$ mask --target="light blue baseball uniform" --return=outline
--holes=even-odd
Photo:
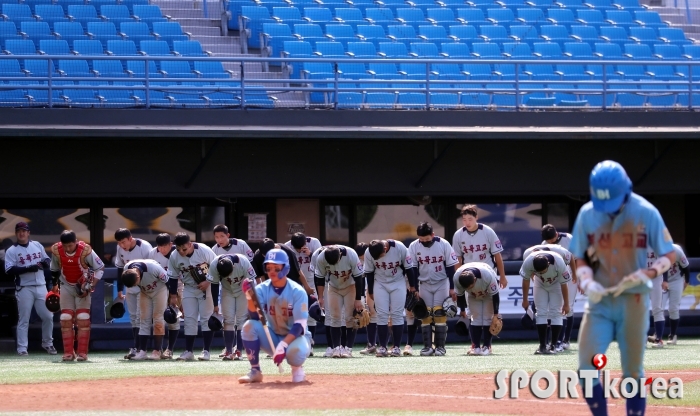
[[[578,258],[587,258],[594,271],[594,280],[606,288],[617,284],[626,276],[638,270],[647,268],[647,246],[664,255],[673,251],[672,239],[657,209],[641,196],[632,193],[619,214],[613,217],[608,214],[594,210],[592,202],[586,203],[580,210],[575,223],[570,248],[571,253]],[[591,361],[595,354],[606,352],[610,343],[615,340],[619,343],[623,376],[637,379],[644,376],[643,361],[649,322],[648,317],[650,284],[637,286],[627,290],[618,297],[604,296],[600,302],[587,304],[579,335],[579,369],[595,369]]]
[[[307,332],[308,306],[308,296],[302,286],[287,278],[287,284],[281,291],[272,286],[272,281],[268,280],[254,287],[261,308],[264,312],[272,340],[275,345],[270,346],[260,319],[250,319],[243,325],[242,336],[244,341],[260,341],[260,349],[273,356],[276,347],[292,329],[295,323],[303,326],[304,334],[296,338],[287,348],[286,359],[291,366],[298,367],[302,365],[306,359],[311,347],[309,338],[303,335]],[[252,353],[246,347],[248,354]],[[256,362],[258,357],[254,357]]]

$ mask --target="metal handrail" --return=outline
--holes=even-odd
[[[607,108],[607,96],[612,93],[634,93],[652,96],[684,93],[682,89],[637,89],[639,85],[657,85],[686,87],[689,95],[688,110],[693,108],[693,86],[700,86],[700,82],[693,81],[693,69],[700,61],[686,60],[558,60],[536,59],[476,59],[368,58],[328,58],[314,57],[282,58],[238,56],[234,57],[188,56],[141,56],[87,55],[0,55],[0,59],[47,60],[48,76],[12,77],[0,77],[0,81],[37,81],[46,83],[25,86],[33,90],[49,90],[48,106],[53,107],[53,89],[62,89],[65,85],[54,85],[56,80],[73,81],[138,82],[144,85],[98,85],[101,90],[134,90],[145,91],[145,107],[151,107],[150,91],[166,89],[170,92],[227,92],[240,93],[241,107],[246,108],[245,93],[269,92],[271,88],[252,84],[273,84],[275,92],[333,93],[333,100],[329,105],[334,109],[338,108],[338,94],[341,87],[343,92],[426,92],[425,109],[431,109],[430,93],[439,92],[463,93],[465,89],[438,87],[448,84],[505,86],[501,88],[489,87],[488,92],[514,94],[516,112],[523,107],[521,97],[523,93],[543,92],[548,93],[561,92],[591,95],[600,93],[603,97],[602,110]],[[144,69],[148,68],[151,61],[201,61],[234,62],[239,64],[240,70],[237,78],[152,78],[149,70],[140,75],[125,77],[99,77],[61,76],[54,71],[55,60],[123,60],[144,62]],[[425,68],[424,78],[414,79],[352,79],[342,78],[338,70],[338,63],[372,63],[370,62],[424,64]],[[276,63],[284,65],[307,62],[332,64],[334,69],[332,78],[324,79],[293,78],[275,79],[247,77],[244,68],[245,63]],[[516,67],[512,79],[434,79],[431,75],[431,65],[446,64],[508,64]],[[521,68],[528,65],[602,65],[602,79],[572,80],[563,79],[555,80],[522,79]],[[617,65],[629,65],[680,66],[687,67],[689,71],[686,77],[675,80],[657,80],[653,78],[647,80],[609,79],[609,69]],[[216,85],[191,86],[187,85],[158,85],[163,82],[225,82],[239,83],[228,86]],[[392,84],[391,87],[366,88],[344,85],[357,83],[368,84]],[[561,84],[589,85],[590,89],[555,88]],[[70,85],[70,89],[96,89],[96,85]],[[17,85],[2,84],[0,90],[17,89]],[[466,90],[468,94],[477,90]],[[541,84],[548,84],[542,89]],[[411,88],[411,84],[419,86]]]

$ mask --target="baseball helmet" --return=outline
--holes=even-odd
[[[310,306],[309,311],[309,315],[310,317],[318,322],[323,323],[325,322],[325,313],[317,301]]]
[[[442,306],[445,313],[448,318],[452,318],[456,316],[457,314],[457,307],[456,303],[452,300],[452,298],[448,296],[443,302]]]
[[[284,277],[290,272],[289,258],[286,252],[280,249],[271,249],[266,253],[264,263],[263,261],[263,266],[268,263],[284,265],[282,271],[277,275],[280,277]]]
[[[60,295],[53,292],[48,292],[45,298],[45,303],[46,307],[50,312],[55,313],[59,311],[60,309]]]
[[[233,263],[230,257],[226,256],[221,256],[216,265],[216,269],[220,277],[224,278],[230,275],[233,271]]]
[[[422,298],[419,298],[413,308],[413,312],[415,319],[417,319],[421,320],[427,318],[430,314],[428,310],[427,306],[425,302]]]
[[[169,305],[164,312],[164,319],[166,323],[170,324],[174,324],[177,322],[178,318],[178,312],[177,308],[171,305]]]
[[[211,331],[219,331],[223,329],[223,325],[222,318],[221,318],[216,314],[212,314],[209,319],[208,322],[208,326]]]
[[[112,318],[118,318],[116,319],[123,317],[126,311],[123,302],[119,301],[114,301],[111,306],[110,309],[110,314]]]
[[[468,329],[470,324],[470,320],[469,319],[464,317],[460,317],[460,318],[455,325],[455,332],[460,336],[464,337],[468,337],[469,335],[469,331]]]
[[[617,212],[630,194],[632,190],[632,183],[625,170],[618,162],[607,160],[597,164],[591,172],[589,179],[591,201],[595,210],[610,214]]]

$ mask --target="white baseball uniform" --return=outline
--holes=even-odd
[[[404,308],[407,290],[405,280],[406,270],[414,267],[413,261],[406,246],[398,240],[386,240],[388,248],[384,256],[376,260],[372,258],[368,248],[364,255],[364,273],[374,273],[374,282],[373,293],[378,325],[387,325],[391,316],[392,326],[404,324]]]
[[[570,310],[566,318],[573,317],[574,313],[574,306],[578,289],[578,283],[575,283],[573,279],[574,274],[571,272],[572,278],[568,283],[568,294],[569,308]],[[568,233],[558,232],[558,236],[556,240],[553,244],[558,245],[564,248],[568,251],[570,245],[572,240],[572,236]],[[543,245],[548,244],[545,240],[541,244]],[[523,258],[527,258],[524,255]]]
[[[312,258],[315,251],[322,247],[320,241],[316,238],[307,236],[305,246],[309,249],[308,254],[298,252],[291,243],[291,240],[287,241],[284,245],[290,248],[296,255],[299,266],[304,275],[309,286],[316,292],[316,289],[314,281],[314,273],[312,265]],[[313,318],[309,317],[307,323],[308,326],[316,326],[316,322]]]
[[[459,275],[466,270],[471,271],[476,278],[474,286],[470,290],[467,297],[467,304],[469,309],[471,324],[475,326],[490,326],[493,318],[494,313],[492,297],[499,292],[499,280],[493,268],[487,264],[482,262],[471,262],[463,265],[456,270],[453,278],[454,282],[455,291],[458,296],[464,295],[466,291],[459,283]]]
[[[446,268],[458,264],[457,257],[448,241],[440,237],[434,236],[431,247],[425,247],[418,238],[410,244],[408,248],[408,252],[417,268],[420,285],[419,295],[425,302],[427,307],[432,309],[436,306],[442,306],[443,302],[449,295],[450,284],[446,272]]]
[[[462,260],[462,264],[473,262],[483,262],[496,269],[494,256],[504,250],[498,237],[492,228],[482,223],[478,223],[477,230],[473,233],[468,231],[466,227],[461,228],[453,235],[452,247],[456,255]]]
[[[165,329],[164,312],[167,307],[168,301],[168,289],[166,284],[169,279],[165,270],[157,261],[150,259],[141,259],[128,262],[125,266],[125,271],[131,269],[136,269],[140,271],[141,277],[139,283],[134,287],[138,287],[141,293],[139,297],[140,325],[139,335],[143,335],[150,336],[153,328],[153,335],[165,335]]]
[[[172,254],[176,249],[174,245],[173,245],[167,255],[164,255],[159,252],[157,247],[155,247],[149,252],[149,256],[148,258],[156,261],[167,272],[169,263],[169,259]],[[179,319],[173,324],[166,324],[169,330],[180,331],[180,321]],[[184,286],[182,280],[178,279],[178,285],[177,292],[181,300],[183,294]]]
[[[525,280],[534,280],[533,288],[534,300],[537,309],[536,324],[547,324],[550,319],[552,325],[563,325],[563,316],[561,312],[564,302],[561,286],[566,285],[571,278],[571,273],[570,269],[566,264],[564,258],[554,251],[543,253],[539,251],[532,250],[530,255],[524,260],[520,270],[520,275]],[[547,258],[549,265],[547,269],[544,273],[536,272],[532,262],[536,256],[541,254]]]
[[[354,303],[356,297],[355,278],[363,277],[363,267],[356,252],[351,247],[337,245],[340,251],[340,258],[334,266],[327,263],[324,253],[327,248],[322,247],[314,253],[316,262],[313,270],[316,278],[323,279],[328,283],[324,292],[328,292],[324,302],[326,312],[326,325],[333,327],[339,327],[343,326],[342,318],[344,313],[346,327],[352,326]]]
[[[238,254],[224,254],[216,257],[210,264],[207,279],[209,281],[216,284],[221,282],[221,299],[219,303],[224,320],[223,324],[225,331],[233,331],[237,327],[241,329],[248,316],[247,301],[241,287],[242,281],[247,278],[256,279],[256,274],[250,262],[246,256]],[[228,257],[231,261],[233,265],[233,270],[231,274],[227,276],[220,276],[217,267],[219,260],[224,257]]]
[[[234,238],[229,238],[229,244],[224,247],[219,246],[218,244],[214,244],[212,247],[213,252],[217,255],[232,254],[239,254],[247,258],[248,262],[252,262],[254,255],[254,253],[249,246],[245,240]]]
[[[149,259],[149,254],[152,249],[151,244],[144,240],[138,238],[134,238],[136,244],[131,250],[125,250],[118,246],[114,263],[117,268],[124,268],[125,264],[133,260]],[[126,302],[130,318],[132,328],[140,328],[139,315],[139,304],[140,288],[135,286],[131,288],[127,288],[124,294],[126,298]]]

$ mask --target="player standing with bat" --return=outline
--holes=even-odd
[[[296,383],[305,381],[305,375],[302,366],[307,357],[311,346],[308,338],[304,336],[307,330],[308,308],[308,297],[302,286],[286,278],[290,268],[288,256],[284,250],[272,249],[266,253],[263,267],[269,279],[258,285],[251,279],[243,280],[242,287],[248,301],[249,320],[243,325],[242,332],[243,343],[252,369],[246,376],[239,378],[239,383],[261,383],[263,378],[259,362],[260,349],[273,356],[274,363],[279,366],[286,360],[292,366],[292,381]]]

